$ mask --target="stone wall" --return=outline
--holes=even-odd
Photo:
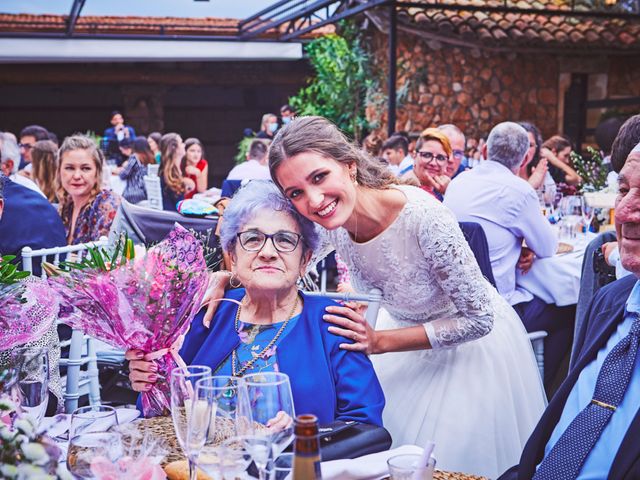
[[[454,123],[464,130],[468,137],[485,137],[495,124],[507,120],[525,120],[533,122],[541,129],[543,136],[549,136],[557,132],[558,78],[557,60],[552,55],[538,54],[491,53],[463,47],[452,47],[425,41],[416,36],[408,35],[398,35],[398,75],[397,88],[401,95],[397,115],[396,129],[417,132],[424,128],[444,123]],[[372,35],[373,58],[378,59],[378,70],[381,80],[381,88],[386,92],[387,64],[387,36],[376,32]],[[370,121],[379,122],[380,129],[386,131],[387,111],[383,100],[368,104],[367,115]]]

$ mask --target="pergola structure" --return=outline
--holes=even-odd
[[[181,25],[172,25],[170,30],[166,25],[157,24],[158,30],[152,33],[106,33],[84,29],[81,33],[78,27],[86,0],[73,0],[69,14],[57,30],[45,32],[15,31],[6,32],[0,31],[0,37],[23,38],[66,38],[159,40],[264,41],[290,42],[299,40],[312,31],[364,12],[377,13],[379,18],[384,17],[389,36],[388,49],[389,64],[388,79],[388,121],[389,135],[393,132],[396,116],[396,66],[398,17],[408,18],[419,24],[419,19],[442,25],[445,33],[454,33],[469,42],[477,42],[487,48],[497,48],[503,34],[509,41],[509,35],[503,32],[495,33],[478,19],[494,17],[494,24],[521,16],[554,19],[565,17],[575,22],[588,19],[594,22],[609,22],[630,49],[637,54],[640,49],[640,30],[625,31],[620,25],[632,24],[640,26],[640,0],[435,0],[427,1],[377,0],[281,0],[233,25],[217,25],[209,30],[205,26],[195,35],[181,35],[174,32]],[[545,28],[542,37],[567,36],[566,32],[555,33],[552,28]],[[453,12],[457,19],[448,23],[442,17],[443,12]],[[514,31],[510,40],[517,43],[522,32]],[[587,34],[576,32],[594,44],[598,40]],[[154,25],[146,22],[145,27]]]

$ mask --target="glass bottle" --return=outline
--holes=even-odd
[[[294,432],[295,436],[294,445],[294,457],[292,475],[293,480],[322,480],[320,464],[321,459],[318,432],[318,420],[315,415],[307,414],[297,415],[294,424]]]

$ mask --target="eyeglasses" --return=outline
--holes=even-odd
[[[453,156],[457,158],[463,158],[464,156],[464,151],[460,150],[453,150],[452,153]]]
[[[25,143],[21,143],[17,145],[21,148],[28,151],[29,150],[33,148],[33,145],[31,144]]]
[[[256,252],[262,250],[267,240],[271,239],[274,247],[278,252],[285,253],[293,252],[296,248],[302,236],[296,233],[287,231],[279,231],[273,234],[266,234],[258,230],[248,230],[237,234],[241,247],[245,250],[251,252]]]
[[[448,157],[444,155],[440,154],[433,154],[432,152],[424,151],[418,151],[417,154],[421,157],[427,162],[431,162],[434,158],[439,163],[445,163],[448,161]]]

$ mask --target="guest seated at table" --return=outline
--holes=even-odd
[[[479,223],[484,229],[487,239],[492,268],[499,293],[512,305],[522,320],[528,332],[544,330],[549,334],[545,341],[545,386],[548,392],[559,370],[562,361],[570,350],[573,327],[573,308],[561,309],[544,301],[516,284],[516,268],[526,271],[531,267],[534,257],[551,257],[556,253],[558,245],[557,237],[550,224],[541,211],[536,193],[528,182],[518,177],[517,173],[529,149],[529,138],[526,131],[516,123],[504,122],[493,128],[485,146],[484,156],[488,159],[469,171],[457,177],[448,187],[444,202],[456,215],[459,221],[470,221]]]
[[[137,137],[133,142],[132,154],[124,165],[122,170],[119,175],[120,179],[125,180],[126,185],[122,196],[130,203],[135,204],[147,199],[146,188],[144,182],[144,177],[147,173],[147,165],[155,165],[155,158],[153,153],[146,138],[142,137]]]
[[[177,211],[176,203],[184,199],[186,193],[192,191],[195,187],[195,183],[190,178],[183,176],[181,169],[181,163],[185,153],[185,147],[181,137],[176,133],[166,133],[162,138],[160,142],[161,156],[161,161],[159,169],[159,173],[161,184],[164,210]]]
[[[257,139],[252,142],[246,155],[246,161],[233,167],[227,176],[227,180],[269,180],[271,177],[267,163],[268,159],[267,154],[270,141]]]
[[[110,190],[103,189],[101,184],[102,174],[103,158],[101,153],[93,141],[84,135],[75,135],[65,138],[59,151],[59,162],[57,167],[56,178],[58,187],[57,196],[60,202],[59,211],[65,228],[68,244],[73,245],[97,240],[102,236],[107,236],[120,203],[120,198]]]
[[[542,139],[539,131],[537,127],[531,123],[527,122],[518,122],[527,132],[529,140],[529,148],[526,156],[517,174],[526,181],[540,194],[547,192],[554,197],[557,189],[555,181],[549,172],[548,160],[545,158],[541,158],[540,153],[542,143]]]
[[[190,138],[185,141],[185,154],[182,160],[181,167],[183,176],[190,178],[195,183],[195,188],[185,194],[185,198],[192,198],[195,193],[201,193],[207,190],[208,184],[208,163],[204,156],[204,147],[198,138]]]
[[[580,184],[582,180],[578,173],[573,168],[571,165],[570,155],[572,148],[571,142],[566,138],[560,135],[554,135],[543,143],[540,153],[541,157],[547,160],[549,164],[549,171],[551,175],[556,183],[564,183],[568,185],[576,185]]]
[[[156,163],[160,165],[161,158],[161,154],[159,145],[161,140],[162,134],[158,132],[153,132],[148,135],[147,139],[150,147],[155,157]]]
[[[35,143],[32,149],[32,178],[42,192],[53,205],[59,203],[56,194],[56,184],[57,152],[58,148],[55,143],[49,140],[43,140]]]
[[[6,176],[16,183],[44,195],[35,183],[29,177],[19,173],[20,155],[20,150],[12,134],[4,133],[0,132],[0,171]]]
[[[638,237],[640,230],[640,198],[637,193],[640,188],[640,144],[637,152],[629,155],[619,177],[619,190],[615,211],[616,232],[620,241],[620,252],[623,266],[634,274],[609,284],[598,291],[590,307],[588,316],[577,334],[575,355],[572,370],[550,403],[525,447],[519,464],[501,476],[500,480],[587,479],[637,480],[640,476],[640,357],[638,351],[640,340],[640,252]]]
[[[240,301],[241,306],[231,302],[221,301],[210,327],[203,325],[204,308],[194,319],[180,352],[187,364],[209,365],[215,374],[241,376],[251,373],[278,371],[289,374],[296,411],[316,414],[321,424],[337,420],[354,420],[381,426],[384,397],[371,363],[365,353],[348,351],[340,348],[346,339],[328,332],[327,325],[322,319],[325,309],[332,301],[306,295],[298,290],[296,283],[305,270],[319,239],[313,224],[296,212],[272,182],[255,181],[238,191],[225,211],[221,232],[221,242],[224,250],[230,254],[232,266],[231,285],[243,284],[243,288],[228,291],[225,297]],[[130,361],[130,377],[134,390],[145,391],[157,378],[152,363],[144,360],[142,352],[131,350],[125,355]]]
[[[441,131],[435,128],[431,128],[423,131],[416,145],[416,157],[413,172],[420,182],[420,187],[441,201],[451,179],[446,173],[446,167],[452,152],[448,137]]]

